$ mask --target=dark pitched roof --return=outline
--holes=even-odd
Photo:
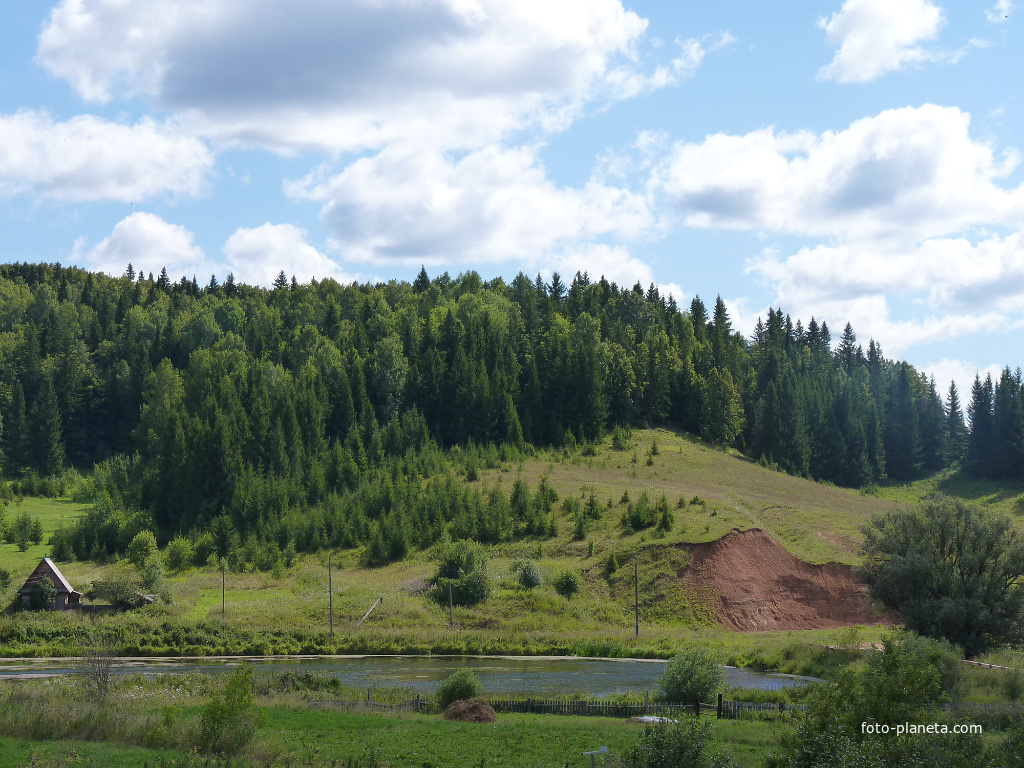
[[[31,589],[40,578],[49,577],[54,583],[57,593],[77,594],[82,595],[78,591],[73,589],[69,583],[57,567],[49,557],[44,557],[40,562],[19,591],[24,592]]]

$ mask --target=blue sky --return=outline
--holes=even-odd
[[[0,260],[57,261],[120,274],[130,260],[139,269],[208,281],[211,274],[267,285],[281,268],[300,279],[410,280],[424,263],[431,275],[475,269],[485,276],[585,271],[626,284],[654,282],[685,304],[697,293],[710,303],[720,293],[743,332],[770,306],[828,322],[836,337],[848,320],[864,344],[873,336],[887,353],[965,387],[976,372],[1020,365],[1024,318],[1024,115],[1019,82],[1024,63],[1012,1],[835,0],[831,2],[631,3],[609,0],[65,0],[59,3],[24,0],[5,8],[0,50]]]

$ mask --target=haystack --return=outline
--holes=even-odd
[[[443,715],[444,719],[453,721],[487,723],[497,723],[496,711],[488,702],[482,699],[476,698],[474,699],[457,701],[448,706]]]

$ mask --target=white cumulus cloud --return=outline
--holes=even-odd
[[[213,156],[203,142],[177,132],[176,127],[145,118],[132,125],[111,122],[89,115],[78,116],[66,121],[56,121],[46,113],[27,110],[0,117],[0,194],[9,195],[23,193],[69,201],[112,200],[126,202],[140,201],[165,193],[178,196],[198,196],[214,164]]]
[[[887,73],[912,65],[939,60],[947,56],[922,44],[936,39],[945,22],[942,9],[929,0],[846,0],[840,10],[827,19],[821,18],[818,23],[825,31],[828,42],[838,48],[832,61],[818,72],[818,79],[849,83],[859,83],[871,81]]]
[[[288,277],[295,276],[298,281],[304,283],[314,278],[318,280],[332,278],[341,283],[351,282],[357,277],[347,273],[335,262],[307,242],[307,232],[291,224],[273,224],[267,223],[255,228],[240,228],[228,238],[223,249],[227,266],[241,282],[269,286],[283,269]]]
[[[321,218],[335,233],[335,243],[347,258],[362,261],[398,260],[411,265],[538,259],[601,236],[637,237],[654,224],[644,196],[595,181],[578,188],[557,187],[548,177],[533,148],[501,149],[492,146],[454,158],[441,153],[394,147],[354,162],[332,177],[315,174],[285,186],[293,197],[324,201]]]
[[[928,105],[890,110],[857,121],[841,131],[781,133],[767,127],[744,135],[715,134],[698,143],[677,143],[651,177],[652,190],[663,192],[689,226],[755,230],[844,239],[887,238],[918,241],[927,237],[953,233],[974,225],[1024,225],[1024,191],[1020,186],[1005,188],[998,183],[1016,167],[1020,157],[1013,151],[997,157],[991,145],[969,136],[970,116],[957,108]]]
[[[184,227],[167,222],[155,214],[140,212],[131,215],[116,224],[110,236],[89,249],[83,239],[75,244],[71,260],[88,268],[116,276],[123,274],[128,264],[132,264],[136,272],[157,276],[165,266],[171,279],[177,281],[183,276],[196,276],[201,285],[216,270],[216,266],[209,261],[200,247],[194,243],[194,235]]]
[[[308,243],[305,230],[290,224],[265,224],[252,228],[239,227],[223,245],[223,259],[210,259],[195,242],[195,235],[183,226],[169,223],[156,214],[137,212],[117,223],[110,236],[90,248],[84,238],[75,243],[72,255],[72,262],[116,276],[122,275],[130,262],[137,273],[157,275],[165,267],[172,281],[195,276],[200,285],[207,284],[211,275],[216,275],[221,283],[230,272],[240,283],[269,286],[281,270],[305,283],[312,279],[332,278],[344,283],[359,278],[346,273],[341,266]]]
[[[475,147],[526,126],[563,127],[590,98],[627,96],[671,82],[674,73],[644,75],[636,51],[648,23],[615,0],[564,0],[560,2],[487,0],[268,0],[256,6],[249,0],[227,0],[214,4],[197,0],[63,0],[52,12],[39,40],[36,59],[52,75],[66,79],[85,99],[103,102],[115,97],[145,96],[162,108],[187,116],[196,128],[227,141],[290,149],[311,147],[332,150],[376,148],[403,137],[417,136],[419,141],[443,147]]]
[[[922,365],[920,369],[935,378],[937,389],[945,402],[948,397],[950,381],[955,383],[962,412],[966,420],[968,406],[971,400],[971,390],[976,374],[983,382],[986,376],[991,376],[994,381],[998,380],[1002,370],[1002,365],[995,363],[983,366],[970,361],[955,359],[943,358],[938,361]]]

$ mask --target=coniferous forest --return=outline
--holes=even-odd
[[[54,265],[0,264],[0,459],[6,476],[29,488],[50,478],[87,475],[93,511],[51,540],[55,556],[102,557],[124,551],[139,531],[155,530],[162,543],[185,539],[200,564],[213,554],[268,569],[286,552],[364,545],[367,565],[400,559],[412,548],[428,547],[445,535],[491,542],[553,535],[552,490],[517,481],[510,494],[461,482],[483,468],[530,453],[535,445],[589,444],[612,431],[640,425],[669,425],[793,474],[852,487],[916,477],[957,463],[976,478],[1024,477],[1024,384],[1020,370],[976,381],[964,404],[954,384],[942,389],[908,363],[887,359],[875,339],[865,349],[848,323],[835,342],[826,324],[772,310],[749,339],[734,330],[722,299],[709,307],[697,297],[684,308],[652,286],[622,287],[578,273],[567,286],[559,276],[483,281],[476,272],[370,285],[341,285],[331,280],[301,284],[281,273],[270,290],[211,277],[209,284],[136,274],[130,264],[120,279]]]

